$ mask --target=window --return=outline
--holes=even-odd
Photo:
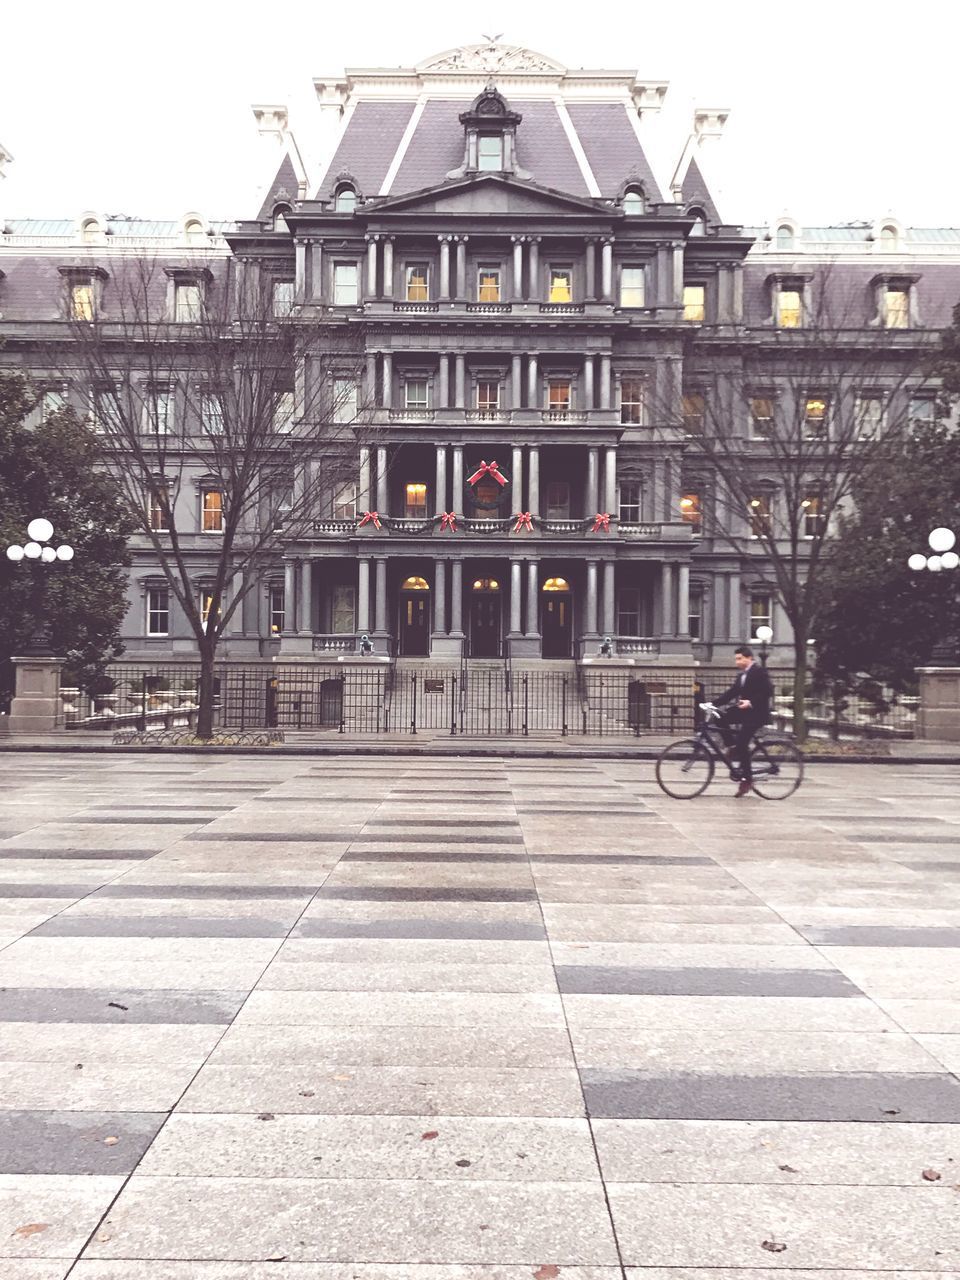
[[[281,391],[274,396],[273,425],[274,431],[279,434],[287,434],[292,430],[295,408],[294,391]]]
[[[807,397],[804,403],[804,438],[809,439],[826,439],[828,423],[828,403],[826,399],[821,397]]]
[[[881,434],[884,410],[884,400],[882,396],[866,396],[858,398],[856,411],[857,417],[857,438],[866,439],[876,438]]]
[[[355,482],[351,481],[344,484],[335,491],[333,501],[333,518],[337,520],[356,520],[357,500],[357,486]]]
[[[46,423],[52,416],[65,408],[66,404],[66,395],[63,389],[55,388],[48,388],[42,392],[40,408],[41,412],[41,422]]]
[[[909,407],[909,418],[911,425],[931,425],[935,419],[935,398],[931,396],[917,396],[910,399]]]
[[[169,491],[165,485],[159,484],[149,491],[147,504],[149,528],[155,532],[169,532]]]
[[[565,481],[549,481],[546,487],[546,518],[551,519],[567,519],[570,515],[570,484]]]
[[[172,391],[166,390],[159,390],[149,393],[145,405],[146,415],[145,430],[146,434],[167,435],[173,430],[174,420],[174,395]]]
[[[477,300],[482,303],[499,303],[501,299],[501,272],[499,267],[480,267],[478,271]]]
[[[692,639],[700,639],[702,635],[702,627],[704,592],[703,586],[692,585],[689,592],[688,615],[688,632]]]
[[[270,632],[273,637],[279,635],[283,632],[285,625],[285,598],[284,587],[282,583],[272,583],[269,587],[269,620]]]
[[[355,632],[356,626],[356,588],[350,584],[337,583],[333,588],[331,607],[331,629],[334,634],[351,634]]]
[[[553,303],[569,303],[573,302],[572,277],[572,270],[568,267],[556,267],[551,269],[548,302]]]
[[[96,244],[100,242],[101,234],[101,229],[98,223],[95,219],[88,219],[82,224],[81,231],[81,242],[84,244]]]
[[[643,420],[644,384],[641,378],[624,377],[620,381],[620,420],[622,424],[641,425]]]
[[[794,229],[789,225],[782,225],[777,228],[776,235],[776,246],[778,250],[791,250],[794,246]]]
[[[410,302],[425,302],[429,300],[429,279],[427,263],[407,264],[406,271],[406,300]]]
[[[621,587],[617,596],[617,635],[635,637],[640,635],[640,589],[635,587]]]
[[[705,296],[706,290],[704,284],[690,284],[684,286],[683,295],[683,305],[684,309],[683,318],[686,323],[703,323],[705,318]]]
[[[637,216],[645,213],[645,204],[642,191],[636,188],[631,188],[625,194],[623,198],[623,211],[626,216]]]
[[[94,287],[92,281],[78,281],[70,285],[70,319],[77,321],[93,321],[95,312],[95,302]]]
[[[772,628],[772,595],[766,592],[753,592],[750,596],[750,638],[756,641],[758,628],[764,626]]]
[[[417,412],[426,412],[428,408],[428,379],[406,379],[404,385],[405,407],[408,411]]]
[[[287,216],[291,211],[290,206],[286,204],[279,204],[274,209],[272,219],[272,228],[274,232],[280,232],[285,233],[289,231],[287,220]]]
[[[201,245],[207,243],[207,238],[202,223],[194,219],[190,219],[186,224],[184,229],[186,238],[189,244],[194,245]]]
[[[334,263],[334,305],[341,306],[357,305],[359,300],[358,285],[358,268],[356,263]]]
[[[906,288],[888,287],[884,290],[883,299],[883,326],[889,328],[909,328],[909,292]]]
[[[551,412],[565,414],[569,413],[571,402],[571,384],[569,380],[561,380],[551,379],[548,384],[548,408]]]
[[[122,429],[122,423],[116,391],[112,388],[104,387],[95,389],[92,404],[92,413],[94,430],[101,433],[111,431],[115,432]]]
[[[761,439],[770,439],[774,433],[774,399],[770,396],[751,397],[750,404],[751,433],[754,438]]]
[[[695,219],[694,223],[689,233],[690,237],[703,237],[706,233],[706,216],[704,211],[699,208],[692,208],[688,210],[688,215]]]
[[[771,512],[769,495],[758,495],[749,500],[749,513],[750,535],[753,539],[769,535],[771,531]]]
[[[623,267],[621,271],[620,306],[627,308],[636,308],[644,306],[644,268],[636,266],[632,267]]]
[[[283,531],[287,524],[294,505],[294,492],[291,485],[274,494],[273,499],[274,504],[273,521],[274,532]]]
[[[174,317],[177,322],[190,323],[198,323],[201,317],[202,296],[199,284],[195,283],[179,282],[175,284]]]
[[[337,423],[350,423],[356,418],[358,407],[358,387],[356,382],[350,379],[334,378],[333,383],[333,393],[332,422]]]
[[[169,634],[169,589],[164,586],[156,586],[147,588],[146,598],[147,612],[147,636],[165,636]]]
[[[824,531],[824,524],[822,498],[817,494],[809,494],[801,501],[801,507],[803,518],[803,537],[810,539],[815,539],[821,536]]]
[[[702,496],[698,490],[688,490],[681,495],[680,502],[680,508],[681,520],[685,523],[690,525],[694,536],[699,536],[702,532]]]
[[[353,213],[356,207],[357,201],[357,194],[353,187],[349,185],[342,185],[336,190],[335,201],[335,211],[341,213]]]
[[[295,297],[293,280],[278,280],[273,283],[272,296],[272,312],[274,317],[285,317],[291,314],[293,310]]]
[[[500,381],[492,379],[480,379],[476,385],[476,398],[477,410],[482,414],[494,415],[498,412],[500,403]]]
[[[223,495],[220,490],[204,488],[201,492],[201,531],[207,533],[221,533],[223,529]]]
[[[779,328],[797,328],[802,327],[802,295],[799,290],[791,288],[780,288],[777,293],[777,302],[776,323]]]
[[[222,401],[219,393],[209,392],[202,392],[200,396],[200,414],[202,431],[209,436],[222,436],[224,432],[224,418]]]
[[[481,134],[478,140],[478,170],[483,171],[500,171],[503,167],[503,139],[501,135]]]
[[[880,240],[880,246],[883,251],[895,251],[898,246],[898,233],[896,227],[888,224],[881,227]]]
[[[405,514],[408,519],[425,519],[427,514],[427,485],[423,483],[408,483],[405,487]]]
[[[639,523],[641,516],[641,486],[639,481],[622,481],[619,485],[618,511],[620,523]]]
[[[690,436],[702,435],[704,430],[706,405],[704,393],[692,392],[683,395],[681,406],[684,432]]]

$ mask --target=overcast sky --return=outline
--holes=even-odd
[[[294,130],[309,142],[317,116],[311,78],[353,67],[412,65],[430,54],[496,34],[574,67],[612,67],[671,82],[664,110],[651,128],[651,159],[663,185],[689,131],[694,104],[732,110],[715,162],[725,171],[722,214],[728,221],[762,225],[786,211],[808,226],[897,215],[906,226],[960,226],[956,75],[960,12],[947,0],[865,4],[842,0],[778,0],[776,4],[642,3],[638,0],[564,7],[535,0],[496,0],[475,6],[371,0],[345,4],[284,0],[281,4],[180,0],[150,6],[77,4],[75,0],[9,1],[0,28],[0,142],[15,158],[0,181],[0,217],[76,217],[83,209],[165,219],[195,209],[212,219],[254,216],[262,181],[251,103],[288,103]]]

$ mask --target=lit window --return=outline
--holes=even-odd
[[[158,486],[149,491],[148,498],[148,516],[149,528],[155,532],[169,532],[169,491],[163,486]]]
[[[272,310],[274,317],[285,317],[292,313],[294,305],[294,280],[278,280],[273,283],[272,298]]]
[[[884,306],[883,317],[884,327],[891,328],[909,328],[909,294],[907,289],[887,287],[884,293]]]
[[[688,599],[688,632],[692,639],[700,639],[702,635],[702,621],[704,592],[702,586],[691,586]]]
[[[644,269],[640,267],[623,267],[621,271],[620,294],[620,306],[626,308],[636,308],[644,306]]]
[[[641,487],[639,481],[622,481],[619,486],[618,514],[620,522],[631,523],[639,523],[641,515]]]
[[[147,434],[165,435],[170,433],[173,429],[174,419],[174,395],[172,391],[156,391],[149,394],[145,404],[146,414],[145,430]]]
[[[333,403],[332,422],[340,424],[353,422],[357,415],[358,407],[358,390],[357,383],[350,379],[334,378],[333,383]]]
[[[704,430],[706,407],[705,396],[701,393],[687,393],[682,396],[682,409],[683,427],[685,434],[693,436],[702,435]]]
[[[820,397],[808,397],[804,404],[804,436],[809,439],[821,439],[826,437],[827,429],[828,407],[827,401]]]
[[[774,401],[772,397],[763,396],[750,398],[750,410],[752,437],[759,439],[768,439],[772,437],[774,432]]]
[[[496,380],[484,379],[477,382],[476,393],[477,410],[482,414],[495,414],[499,411],[500,397],[500,383]]]
[[[480,134],[478,141],[478,170],[483,171],[500,171],[503,167],[503,139],[501,135],[492,135]]]
[[[203,392],[200,398],[200,410],[202,430],[206,434],[212,436],[222,436],[224,432],[224,418],[222,401],[218,393]]]
[[[427,514],[427,485],[423,483],[408,483],[405,487],[405,515],[410,519],[425,518]]]
[[[205,632],[208,623],[213,601],[213,596],[212,591],[208,588],[200,588],[198,599],[198,604],[202,626]],[[222,610],[218,607],[217,616],[219,618]]]
[[[486,577],[475,579],[472,584],[472,590],[476,592],[495,592],[499,591],[499,581],[495,578]]]
[[[882,430],[884,406],[884,399],[878,396],[859,397],[857,404],[857,434],[860,439],[869,439],[878,437]]]
[[[643,421],[644,384],[642,379],[625,377],[620,380],[620,420],[622,424],[640,425]]]
[[[548,519],[565,519],[570,517],[570,487],[567,481],[549,481],[546,487],[546,515]]]
[[[295,400],[293,391],[283,391],[276,394],[274,398],[273,425],[274,431],[279,434],[286,434],[292,431],[295,407]]]
[[[570,268],[552,268],[550,275],[549,303],[569,303],[573,302],[572,279],[572,272]]]
[[[405,579],[401,585],[401,590],[429,591],[429,585],[422,576],[412,576]]]
[[[777,296],[777,326],[783,328],[798,328],[802,326],[802,297],[800,291],[793,289],[779,289]]]
[[[356,263],[335,263],[334,268],[334,305],[341,306],[357,305],[359,299],[358,288],[358,269]]]
[[[197,323],[201,317],[201,290],[199,285],[195,283],[177,283],[175,287],[175,318],[176,322]]]
[[[424,379],[409,379],[404,382],[405,407],[408,411],[417,412],[425,412],[428,407],[428,381]]]
[[[70,318],[75,321],[91,321],[94,319],[95,301],[92,281],[74,282],[70,289]]]
[[[333,518],[337,520],[352,520],[356,519],[357,501],[357,487],[355,482],[347,482],[335,492],[333,500]]]
[[[211,489],[203,489],[201,499],[201,528],[203,532],[218,533],[223,532],[223,496],[221,490]]]
[[[683,305],[684,309],[683,318],[686,323],[703,323],[705,318],[705,286],[701,284],[684,285],[683,296]]]
[[[565,414],[569,412],[571,403],[571,383],[567,380],[550,380],[548,387],[548,409],[552,412]]]
[[[542,588],[543,592],[552,592],[557,591],[566,592],[570,590],[569,583],[562,577],[548,577],[545,581]]]
[[[342,213],[351,213],[355,210],[357,202],[357,196],[355,191],[350,185],[344,185],[337,189],[335,200],[335,211]]]
[[[771,513],[769,496],[764,495],[758,495],[749,500],[749,520],[751,537],[758,538],[769,535],[771,531]]]
[[[794,232],[791,226],[785,224],[778,227],[776,233],[776,247],[780,250],[788,250],[794,248]]]
[[[636,216],[644,214],[645,210],[645,206],[643,194],[639,189],[632,188],[625,193],[623,200],[623,211],[626,216]]]
[[[823,510],[821,497],[815,493],[807,496],[802,500],[801,505],[803,516],[803,537],[810,539],[815,539],[821,536],[824,530]]]
[[[769,593],[762,592],[750,594],[750,638],[756,641],[758,628],[764,626],[772,629],[772,597]]]
[[[269,598],[270,632],[275,637],[283,632],[285,624],[285,609],[284,586],[279,583],[272,583],[269,588]]]
[[[640,589],[635,587],[621,587],[617,594],[617,634],[623,636],[640,636]]]
[[[680,499],[680,512],[682,521],[690,525],[694,535],[700,535],[702,531],[702,506],[701,495],[699,491],[692,490],[683,493]]]
[[[41,420],[44,424],[55,414],[64,409],[66,405],[66,396],[63,390],[54,388],[49,388],[43,391],[41,401]]]
[[[406,266],[406,300],[412,302],[424,302],[429,300],[428,265],[420,263]]]
[[[501,302],[501,276],[500,269],[496,267],[480,267],[478,273],[478,288],[477,297],[479,302],[496,303]]]
[[[165,636],[169,634],[169,589],[164,586],[149,587],[146,594],[147,610],[147,636]]]

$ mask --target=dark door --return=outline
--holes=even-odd
[[[547,658],[569,658],[571,654],[572,628],[572,600],[569,592],[546,593],[542,595],[541,625],[542,635],[542,657]]]
[[[267,727],[276,727],[278,723],[278,682],[276,678],[272,678],[266,682],[266,694],[265,719]]]
[[[475,593],[471,598],[470,656],[477,658],[498,658],[501,654],[501,601],[499,593]]]
[[[322,727],[339,727],[342,720],[343,696],[343,681],[339,678],[322,680],[320,688],[320,723]]]
[[[402,592],[400,600],[399,640],[400,639],[400,656],[427,656],[429,652],[430,629],[429,624],[429,594],[425,592]]]

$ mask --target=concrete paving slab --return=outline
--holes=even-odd
[[[0,1062],[85,1064],[128,1063],[160,1063],[166,1066],[195,1063],[203,1060],[219,1041],[223,1028],[219,1026],[189,1025],[148,1025],[142,1023],[128,1026],[75,1022],[20,1022],[4,1026],[1,1022],[3,1034],[0,1038]]]
[[[556,993],[558,988],[554,968],[549,963],[529,964],[464,963],[432,964],[386,964],[285,962],[281,958],[271,963],[257,985],[257,991],[340,991],[399,992]]]
[[[60,1110],[0,1110],[0,1175],[127,1175],[134,1169],[166,1118],[166,1112],[140,1113],[132,1109],[111,1114],[92,1109],[80,1111]]]
[[[576,1032],[592,1026],[629,1034],[639,1030],[698,1030],[707,1025],[716,1036],[732,1031],[891,1031],[899,1029],[872,1001],[860,998],[800,997],[728,997],[652,995],[631,996],[574,994],[563,996],[564,1007],[571,1030]]]
[[[88,1175],[0,1175],[0,1258],[5,1269],[8,1259],[43,1258],[75,1258],[122,1185],[123,1177]]]
[[[563,1027],[564,1019],[560,998],[554,994],[523,994],[513,995],[437,992],[424,993],[386,992],[302,992],[257,990],[252,992],[237,1016],[234,1026],[303,1026],[312,1025],[402,1027],[480,1027],[484,1026]]]

